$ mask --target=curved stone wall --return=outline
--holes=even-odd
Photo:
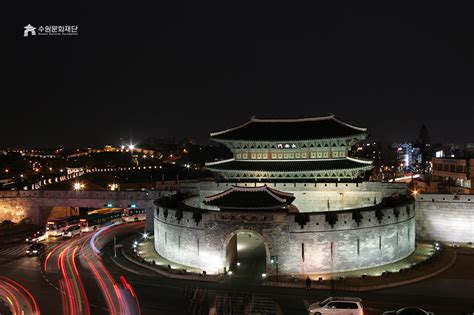
[[[266,185],[272,188],[294,194],[295,198],[293,204],[301,212],[327,211],[349,209],[372,206],[381,202],[383,198],[391,196],[393,194],[405,194],[407,189],[406,184],[392,183],[366,182],[357,183],[351,182],[325,183],[318,182],[308,183],[278,183],[262,182],[256,183],[234,182],[217,183],[215,182],[201,182],[195,183],[190,182],[182,184],[181,191],[188,191],[192,194],[199,197],[188,201],[191,206],[206,208],[202,201],[205,197],[219,193],[229,188],[234,185],[245,187],[259,186]]]
[[[273,274],[277,271],[270,263],[270,256],[278,256],[279,274],[296,274],[341,272],[383,265],[403,259],[415,250],[415,213],[414,204],[410,202],[396,207],[382,208],[378,206],[353,210],[292,214],[287,213],[206,211],[188,208],[182,210],[168,209],[159,205],[154,218],[155,248],[160,255],[172,261],[186,265],[200,268],[209,272],[222,272],[228,265],[226,258],[226,248],[232,236],[238,231],[249,231],[258,234],[264,241],[267,254],[267,274]]]

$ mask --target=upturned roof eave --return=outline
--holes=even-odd
[[[239,129],[243,128],[252,123],[278,123],[282,124],[289,123],[308,122],[313,121],[320,121],[331,120],[341,125],[349,128],[355,131],[354,134],[363,133],[367,133],[367,128],[359,127],[348,123],[335,117],[335,115],[331,115],[327,116],[312,117],[300,118],[294,118],[272,119],[265,119],[252,117],[249,121],[231,128],[226,129],[221,131],[215,132],[210,133],[210,138],[213,140],[221,139],[226,140],[222,135],[224,135]],[[296,140],[281,139],[283,140],[274,140],[277,141],[298,141]],[[231,140],[233,139],[227,139],[233,141],[239,141],[239,139]],[[258,140],[247,139],[245,140],[252,141],[256,141]],[[316,140],[325,138],[317,138]]]

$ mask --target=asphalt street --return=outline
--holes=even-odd
[[[223,295],[241,296],[252,294],[259,297],[271,299],[279,305],[285,314],[307,314],[306,305],[333,295],[354,296],[362,298],[367,314],[380,314],[385,310],[394,309],[409,305],[415,305],[440,314],[453,315],[474,312],[474,255],[459,255],[455,263],[451,268],[436,276],[427,280],[406,286],[361,293],[312,290],[308,291],[298,288],[284,288],[266,287],[259,284],[260,274],[254,274],[261,267],[256,264],[218,283],[201,282],[171,279],[138,267],[126,260],[118,250],[118,257],[114,259],[111,243],[115,234],[119,242],[131,233],[137,233],[143,229],[140,223],[123,225],[116,227],[96,240],[97,247],[102,249],[96,257],[87,247],[91,245],[92,232],[69,240],[59,238],[46,241],[48,251],[55,250],[50,256],[46,253],[39,257],[28,257],[25,252],[29,245],[24,243],[24,235],[10,236],[6,242],[4,237],[0,246],[0,275],[17,282],[26,288],[34,298],[42,314],[64,314],[65,304],[76,309],[75,314],[86,314],[84,298],[86,297],[90,314],[109,314],[111,302],[124,307],[131,307],[135,305],[130,293],[124,290],[114,291],[114,285],[122,288],[121,275],[128,282],[136,295],[142,314],[185,314],[185,289],[198,287],[205,290],[210,296]],[[61,284],[64,270],[74,289],[71,294],[65,297],[60,291],[65,289]],[[66,267],[76,265],[77,272],[69,267],[58,268],[62,256]],[[85,290],[80,290],[79,279]],[[67,302],[71,295],[77,298]],[[105,281],[102,285],[97,276]],[[95,268],[98,273],[90,272]],[[85,251],[81,252],[82,245]],[[45,271],[45,259],[47,264]]]

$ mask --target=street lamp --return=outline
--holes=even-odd
[[[150,235],[146,232],[145,231],[142,235],[142,236],[146,241],[147,239],[149,236]]]
[[[78,191],[82,189],[84,189],[85,185],[79,182],[74,183],[74,187],[73,185],[74,190]]]

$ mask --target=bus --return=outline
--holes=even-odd
[[[94,231],[101,227],[110,223],[122,223],[123,209],[118,210],[106,213],[102,213],[92,214],[80,219],[80,225],[83,232],[87,232]]]
[[[46,228],[47,233],[48,237],[51,236],[62,236],[63,233],[66,228],[71,225],[79,223],[79,216],[70,216],[68,217],[64,217],[48,220]]]
[[[104,208],[92,210],[87,212],[88,215],[99,214],[103,214],[108,213],[114,211],[119,211],[123,209],[119,208],[112,208],[106,207],[108,208]]]
[[[124,211],[123,220],[126,222],[134,222],[141,221],[146,219],[146,209],[138,208],[125,208]]]

